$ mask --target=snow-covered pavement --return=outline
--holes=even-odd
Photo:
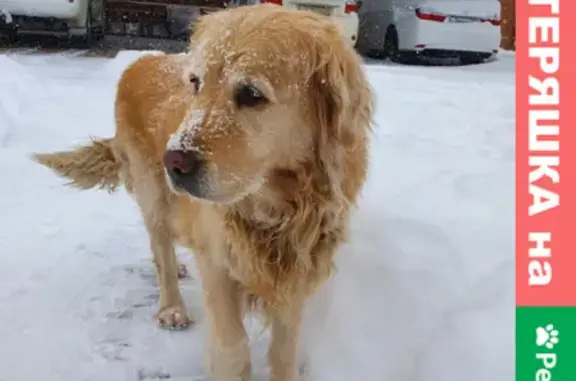
[[[367,65],[367,71],[377,95],[377,112],[370,177],[353,224],[352,242],[339,252],[335,302],[313,359],[318,381],[508,381],[513,380],[514,224],[514,57],[507,55],[492,63],[475,66],[440,68]],[[113,104],[115,84],[123,69],[140,53],[125,52],[112,59],[72,57],[64,55],[0,55],[0,281],[0,381],[121,381],[167,379],[182,381],[205,380],[202,370],[202,315],[198,283],[193,278],[181,281],[187,303],[198,323],[191,331],[171,332],[158,329],[152,319],[158,298],[147,238],[134,202],[122,191],[112,195],[96,191],[81,192],[61,186],[64,181],[29,159],[30,152],[57,150],[88,141],[88,137],[113,135]],[[267,335],[256,337],[253,348],[257,381],[266,381],[264,365]],[[182,257],[193,270],[193,262],[184,251]]]

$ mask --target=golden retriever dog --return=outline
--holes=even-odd
[[[70,180],[72,185],[81,189],[98,188],[113,190],[122,183],[139,205],[148,232],[159,281],[161,307],[157,316],[162,324],[175,327],[189,322],[178,285],[178,266],[173,247],[178,244],[193,250],[203,289],[208,332],[206,345],[207,371],[213,381],[249,380],[251,373],[248,339],[243,323],[244,314],[254,310],[263,314],[272,334],[268,355],[272,381],[293,381],[297,379],[297,360],[302,314],[306,301],[331,274],[336,250],[346,239],[350,216],[365,180],[368,163],[368,145],[372,115],[372,94],[359,57],[341,35],[338,27],[327,17],[270,5],[254,5],[222,11],[203,17],[194,28],[188,54],[143,56],[128,67],[119,81],[115,105],[116,133],[113,138],[95,139],[87,146],[64,152],[37,154],[34,159]]]

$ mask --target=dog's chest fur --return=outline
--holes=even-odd
[[[291,304],[289,299],[304,297],[309,294],[330,275],[333,265],[333,257],[335,249],[345,239],[347,210],[335,210],[322,203],[299,200],[297,204],[288,204],[282,209],[268,207],[262,203],[245,202],[235,207],[196,203],[187,198],[179,204],[177,233],[180,243],[192,249],[196,255],[207,255],[215,266],[220,267],[239,283],[248,295],[252,295],[269,307],[277,308]],[[200,208],[193,213],[185,213],[191,208]],[[189,215],[196,215],[196,221],[189,221]]]

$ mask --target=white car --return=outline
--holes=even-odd
[[[363,0],[359,11],[360,23],[358,50],[364,54],[389,57],[392,61],[403,62],[410,62],[426,56],[457,56],[483,60],[498,52],[500,37],[500,4],[498,0]]]
[[[358,37],[359,20],[357,4],[357,0],[260,0],[261,3],[270,3],[275,4],[289,8],[312,11],[313,12],[332,17],[336,20],[337,24],[341,26],[344,37],[355,47]]]
[[[105,31],[105,0],[0,0],[0,12],[3,16],[0,22],[0,31],[10,35],[31,34],[45,34],[67,36],[83,45],[88,46],[103,36]]]

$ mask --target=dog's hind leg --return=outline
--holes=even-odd
[[[141,161],[142,165],[139,170],[132,166],[131,170],[141,173],[133,173],[134,185],[134,195],[139,205],[149,236],[151,249],[153,254],[160,294],[160,306],[157,316],[158,323],[162,326],[168,328],[186,328],[191,322],[186,311],[179,287],[179,278],[182,270],[178,264],[174,247],[174,238],[170,225],[170,206],[172,195],[165,184],[163,174],[160,170],[155,171],[153,164],[145,168],[146,161]]]

